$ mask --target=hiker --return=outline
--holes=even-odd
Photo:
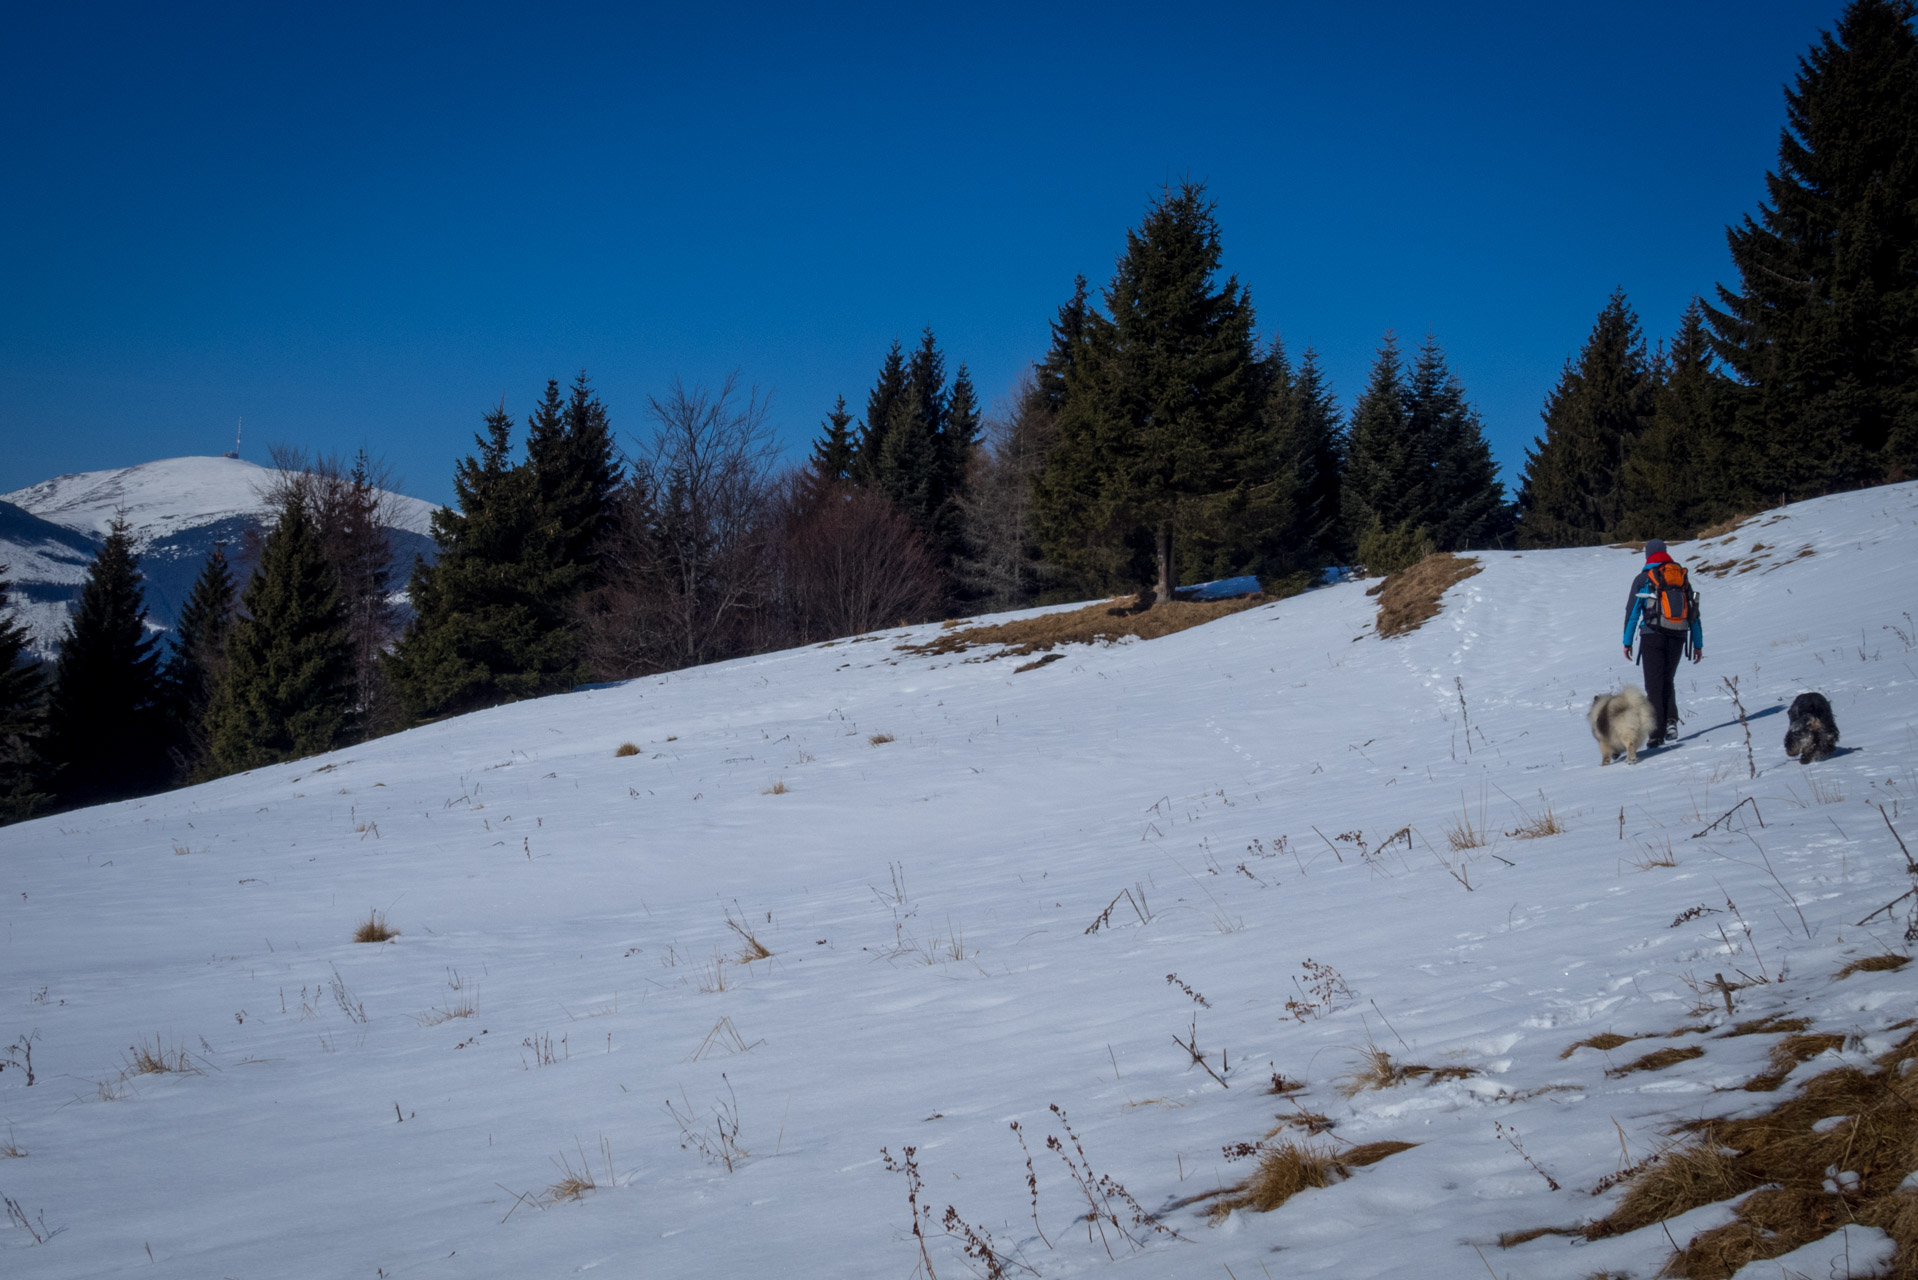
[[[1639,660],[1643,668],[1645,690],[1654,714],[1652,732],[1647,745],[1656,748],[1678,735],[1678,719],[1674,681],[1684,653],[1689,652],[1694,663],[1702,659],[1702,634],[1697,597],[1684,568],[1672,560],[1662,539],[1650,539],[1645,543],[1643,567],[1633,581],[1627,606],[1623,636],[1625,658],[1631,659],[1635,632],[1639,642]]]

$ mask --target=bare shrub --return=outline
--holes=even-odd
[[[766,400],[754,389],[741,398],[736,374],[727,377],[716,393],[675,380],[667,397],[648,401],[654,430],[616,496],[608,530],[597,549],[602,579],[577,605],[582,653],[589,667],[603,678],[616,679],[690,666],[759,650],[768,642],[774,585],[773,443]]]
[[[361,922],[354,933],[353,941],[357,943],[385,943],[401,935],[400,931],[391,927],[387,922],[385,913],[373,908],[366,920]]]
[[[963,585],[979,608],[990,613],[1028,605],[1055,575],[1040,553],[1032,500],[1033,482],[1056,435],[1056,425],[1029,370],[1014,389],[1008,410],[986,417],[982,445],[973,452],[967,485],[958,500],[967,554],[960,559],[958,574]]]
[[[923,621],[937,616],[946,585],[933,559],[907,521],[883,496],[837,484],[821,487],[795,482],[788,490],[782,558],[783,589],[795,639],[803,643],[863,634],[897,623]]]

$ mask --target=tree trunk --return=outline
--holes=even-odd
[[[1170,602],[1173,598],[1173,592],[1177,584],[1177,577],[1174,567],[1173,532],[1169,523],[1161,526],[1156,533],[1157,580],[1153,602],[1155,606]]]

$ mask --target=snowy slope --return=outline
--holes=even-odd
[[[157,461],[123,469],[62,476],[0,496],[0,564],[10,564],[15,589],[12,612],[27,626],[43,656],[51,656],[95,549],[117,515],[128,519],[142,563],[150,619],[157,627],[170,628],[214,544],[225,543],[234,555],[271,514],[263,496],[273,471],[253,463],[228,457],[185,457]],[[395,493],[393,536],[397,574],[402,578],[415,553],[434,555],[429,528],[433,504]]]
[[[1918,659],[1911,620],[1918,484],[1805,502],[1680,559],[1750,566],[1703,578],[1707,660],[1680,679],[1687,734],[1679,748],[1601,770],[1582,715],[1591,694],[1636,676],[1616,645],[1634,555],[1605,549],[1491,555],[1420,632],[1383,642],[1359,584],[1328,588],[1149,643],[1081,650],[1040,670],[895,650],[932,627],[756,658],[479,713],[336,754],[159,797],[0,829],[0,1040],[32,1033],[37,1083],[0,1071],[0,1122],[26,1157],[0,1160],[0,1190],[56,1235],[0,1229],[8,1277],[365,1275],[907,1276],[918,1262],[904,1181],[880,1163],[914,1146],[927,1205],[988,1229],[1041,1275],[1262,1276],[1411,1277],[1653,1275],[1671,1246],[1659,1227],[1587,1246],[1549,1237],[1501,1252],[1499,1232],[1602,1217],[1596,1181],[1657,1148],[1671,1122],[1769,1101],[1723,1088],[1758,1071],[1775,1037],[1684,1033],[1704,1055],[1663,1070],[1608,1078],[1632,1050],[1560,1052],[1587,1035],[1723,1026],[1690,989],[1719,971],[1774,979],[1737,993],[1740,1019],[1786,1010],[1853,1038],[1851,1056],[1881,1051],[1913,1010],[1912,980],[1890,971],[1830,980],[1843,959],[1901,947],[1905,919],[1852,924],[1910,884],[1876,803],[1911,837],[1918,778]],[[1165,1213],[1185,1240],[1090,1238],[1067,1166],[1043,1144],[1065,1111],[1090,1163],[1154,1211],[1243,1175],[1221,1147],[1261,1137],[1292,1104],[1265,1092],[1272,1071],[1309,1083],[1296,1104],[1333,1118],[1337,1140],[1421,1143],[1267,1215]],[[1782,756],[1783,704],[1804,687],[1826,692],[1843,727],[1845,754],[1807,770]],[[1335,1087],[1370,1041],[1407,1060],[1479,1074],[1344,1096]],[[1462,816],[1503,833],[1550,807],[1565,833],[1452,854],[1443,833]],[[1309,960],[1335,968],[1350,991],[1300,1020]],[[133,1048],[159,1046],[201,1073],[123,1076]],[[737,1117],[735,1168],[701,1158],[666,1104],[710,1147]],[[601,1185],[576,1203],[533,1199],[587,1164]],[[383,947],[348,940],[374,906],[403,934]],[[1756,779],[1722,677],[1730,674],[1751,717]],[[967,1273],[952,1241],[928,1244],[939,1275]],[[729,916],[773,953],[746,965]],[[1725,1216],[1707,1208],[1668,1225],[1680,1239]],[[1226,1089],[1173,1042],[1194,1033]],[[1690,837],[1747,796],[1753,806],[1700,839]],[[1014,1119],[1035,1161],[1036,1221]]]

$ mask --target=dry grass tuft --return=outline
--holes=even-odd
[[[1110,642],[1129,637],[1147,640],[1173,634],[1270,601],[1273,597],[1262,593],[1234,599],[1210,602],[1174,601],[1139,611],[1134,600],[1117,599],[1100,602],[1078,609],[995,625],[967,627],[943,632],[924,644],[898,646],[901,651],[921,655],[951,654],[982,646],[1006,646],[989,657],[1024,656],[1062,644]]]
[[[1382,1141],[1354,1146],[1339,1154],[1316,1144],[1287,1141],[1264,1153],[1253,1176],[1241,1187],[1230,1189],[1207,1210],[1215,1221],[1240,1208],[1269,1213],[1303,1190],[1329,1186],[1350,1176],[1350,1170],[1377,1162],[1419,1144],[1399,1141]]]
[[[1598,1034],[1576,1042],[1566,1047],[1559,1056],[1561,1060],[1569,1058],[1580,1048],[1592,1048],[1607,1052],[1638,1039],[1648,1038],[1647,1035],[1629,1036],[1608,1032]]]
[[[122,1071],[122,1078],[135,1075],[156,1074],[174,1074],[197,1075],[204,1073],[193,1063],[182,1045],[169,1049],[158,1035],[150,1046],[144,1042],[129,1047],[129,1056]]]
[[[750,929],[740,920],[735,919],[729,911],[726,917],[727,926],[739,936],[743,944],[737,963],[748,964],[758,960],[769,958],[774,954],[756,938]]]
[[[1557,1227],[1545,1226],[1520,1230],[1504,1232],[1499,1235],[1497,1242],[1500,1248],[1510,1248],[1548,1235],[1571,1236],[1581,1236],[1585,1229],[1580,1226]]]
[[[1441,598],[1448,588],[1482,571],[1479,560],[1441,552],[1429,555],[1411,567],[1388,577],[1382,585],[1377,625],[1378,635],[1388,638],[1411,632],[1439,613]]]
[[[1698,1046],[1688,1046],[1681,1048],[1669,1047],[1657,1050],[1622,1066],[1610,1069],[1605,1073],[1609,1077],[1615,1078],[1638,1072],[1659,1070],[1703,1056],[1706,1050]]]
[[[775,781],[773,785],[761,792],[762,794],[771,795],[781,795],[789,793],[791,789],[782,778]]]
[[[1757,517],[1753,515],[1735,515],[1706,527],[1698,532],[1695,536],[1698,541],[1709,540],[1730,534]]]
[[[1526,821],[1515,829],[1506,833],[1508,837],[1518,839],[1535,839],[1563,833],[1566,829],[1548,803],[1542,814],[1534,817],[1528,817]]]
[[[384,912],[375,909],[370,912],[369,917],[358,926],[353,938],[356,943],[384,943],[400,936],[400,931],[389,926]]]
[[[1301,1110],[1293,1113],[1281,1113],[1276,1116],[1276,1124],[1265,1135],[1268,1140],[1289,1128],[1301,1129],[1310,1136],[1329,1131],[1336,1126],[1336,1122],[1324,1114]]]
[[[1847,963],[1834,976],[1834,981],[1845,978],[1856,972],[1873,972],[1899,970],[1911,961],[1911,956],[1890,953],[1865,957]]]
[[[1810,1023],[1802,1018],[1774,1014],[1737,1024],[1723,1035],[1729,1037],[1759,1034],[1777,1034],[1801,1032],[1809,1029]]]
[[[10,1125],[8,1137],[4,1142],[0,1142],[0,1159],[9,1159],[26,1158],[29,1154],[27,1150],[18,1145]]]
[[[614,753],[617,758],[633,757],[640,754],[641,749],[637,744],[630,742],[625,742],[618,747]]]
[[[878,746],[896,741],[895,736],[889,733],[882,732],[871,735],[868,740],[869,745]]]
[[[1342,1095],[1349,1098],[1367,1090],[1392,1088],[1412,1080],[1422,1080],[1427,1083],[1469,1078],[1479,1074],[1476,1069],[1462,1066],[1434,1067],[1422,1064],[1402,1064],[1394,1061],[1387,1051],[1374,1044],[1361,1049],[1359,1069],[1341,1079],[1337,1087]]]
[[[1590,1239],[1630,1231],[1698,1207],[1750,1192],[1735,1207],[1736,1221],[1691,1238],[1671,1258],[1662,1274],[1698,1280],[1723,1280],[1748,1263],[1772,1259],[1821,1238],[1850,1221],[1878,1227],[1890,1234],[1899,1249],[1894,1275],[1908,1280],[1918,1273],[1918,1193],[1899,1188],[1918,1166],[1918,1115],[1901,1086],[1906,1069],[1918,1060],[1918,1034],[1877,1059],[1873,1072],[1847,1065],[1814,1076],[1796,1095],[1760,1115],[1740,1119],[1699,1121],[1695,1140],[1666,1153],[1631,1178],[1629,1191],[1612,1215],[1586,1229]],[[1779,1046],[1773,1061],[1793,1063],[1831,1046],[1839,1037],[1793,1034]]]

